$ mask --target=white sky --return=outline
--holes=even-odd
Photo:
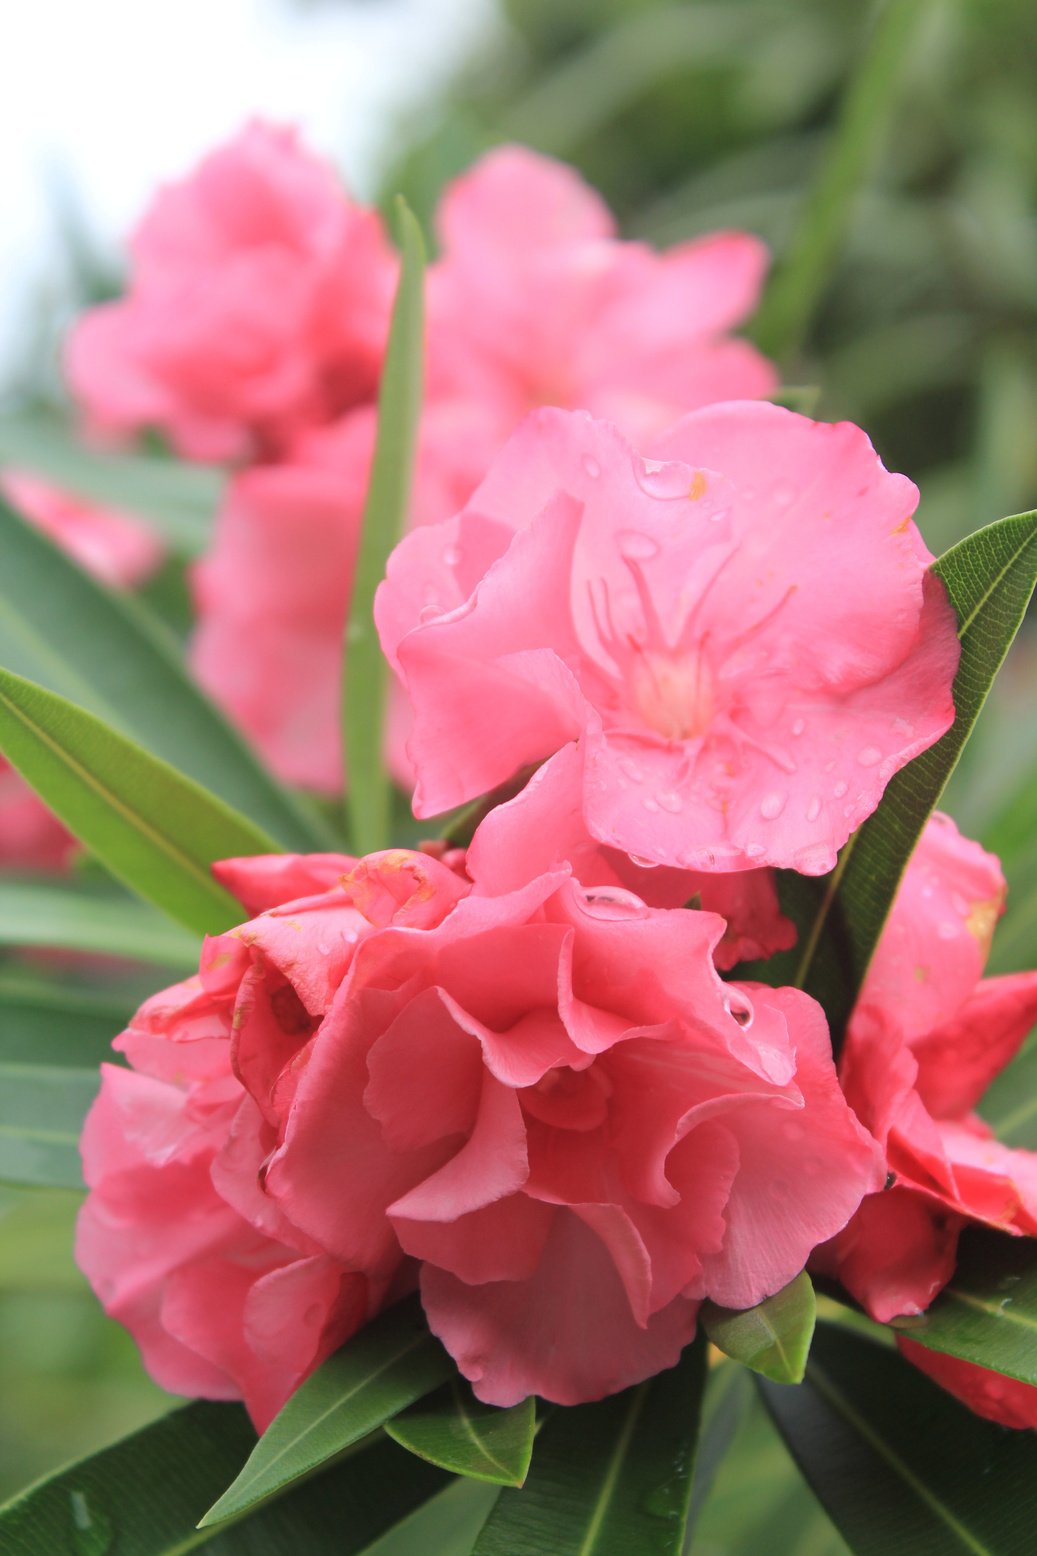
[[[376,0],[300,5],[281,0],[0,0],[0,383],[13,355],[27,301],[47,286],[60,287],[60,252],[50,191],[59,180],[70,185],[93,233],[114,251],[160,179],[185,171],[202,152],[256,113],[301,124],[309,143],[332,156],[355,192],[365,196],[373,187],[391,113],[426,98],[494,22],[495,0]]]

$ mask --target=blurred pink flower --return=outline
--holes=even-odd
[[[415,712],[409,752],[417,774],[416,815],[445,812],[578,742],[577,781],[587,828],[600,843],[660,865],[712,872],[775,864],[818,875],[834,866],[837,849],[876,806],[891,775],[942,735],[953,720],[951,685],[959,654],[954,615],[911,517],[918,494],[910,481],[886,472],[861,430],[814,422],[771,405],[744,403],[693,412],[641,457],[612,426],[579,413],[543,410],[528,417],[461,514],[446,523],[414,531],[395,548],[375,606],[383,647],[399,671]]]
[[[948,816],[933,815],[912,857],[850,1023],[839,1070],[848,1102],[885,1150],[895,1186],[866,1200],[845,1231],[817,1255],[816,1265],[835,1274],[878,1321],[923,1311],[952,1274],[959,1231],[968,1222],[980,1222],[1014,1234],[1037,1235],[1037,1154],[1001,1145],[973,1109],[993,1078],[1010,1061],[1037,1018],[1037,972],[981,979],[996,921],[1004,906],[1005,882],[996,858],[960,835]]]
[[[904,1357],[965,1404],[975,1413],[1006,1426],[1018,1429],[1037,1428],[1037,1387],[1025,1383],[960,1359],[930,1350],[902,1335],[897,1335],[897,1343]]]
[[[125,299],[93,308],[78,323],[68,344],[67,369],[70,385],[95,432],[111,437],[156,427],[188,458],[223,459],[279,454],[298,431],[374,399],[398,267],[377,213],[351,202],[331,168],[301,147],[292,129],[253,121],[185,177],[162,188],[132,237],[130,290]]]
[[[355,862],[333,856],[227,861],[216,874],[254,908],[303,892],[206,944],[198,977],[148,1001],[118,1043],[133,1069],[108,1068],[83,1140],[90,1194],[80,1219],[79,1260],[109,1310],[133,1331],[155,1376],[178,1391],[243,1395],[260,1425],[300,1378],[367,1313],[418,1279],[428,1320],[484,1400],[507,1405],[531,1392],[565,1403],[600,1397],[671,1365],[694,1332],[700,1298],[746,1307],[785,1284],[880,1179],[881,1160],[839,1092],[821,1008],[800,992],[721,983],[711,960],[724,923],[709,912],[652,910],[622,889],[584,889],[560,870],[499,896],[476,893],[458,870],[427,855],[393,851]]]
[[[443,253],[429,273],[429,375],[431,395],[468,398],[500,407],[506,434],[534,407],[545,405],[584,409],[613,421],[638,443],[657,435],[685,412],[719,400],[753,398],[767,394],[777,383],[774,369],[752,346],[727,335],[755,309],[767,264],[767,252],[760,240],[741,232],[716,233],[658,253],[642,243],[619,241],[609,208],[573,169],[518,145],[493,149],[445,189],[436,217]]]

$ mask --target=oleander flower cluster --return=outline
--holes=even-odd
[[[426,386],[408,531],[394,550],[376,600],[376,627],[396,681],[386,760],[421,821],[482,801],[464,846],[432,837],[415,850],[225,859],[214,873],[241,904],[241,925],[206,941],[196,975],[148,999],[116,1042],[81,1143],[89,1194],[79,1220],[78,1259],[107,1310],[133,1332],[152,1375],[172,1392],[243,1400],[260,1428],[324,1358],[389,1303],[417,1290],[429,1324],[482,1401],[507,1406],[533,1394],[566,1406],[603,1397],[673,1365],[696,1331],[703,1302],[750,1309],[808,1268],[841,1288],[880,1324],[923,1313],[953,1275],[959,1234],[971,1224],[1037,1237],[1037,1156],[998,1144],[976,1107],[1037,1020],[1037,974],[981,977],[1006,888],[998,861],[936,814],[910,861],[836,1060],[824,1009],[800,988],[774,985],[767,962],[797,942],[776,872],[826,876],[896,774],[952,727],[959,624],[913,516],[919,495],[854,425],[817,422],[772,403],[774,368],[733,331],[756,304],[767,256],[750,235],[721,233],[661,252],[618,238],[608,209],[571,170],[516,146],[492,151],[444,192],[427,292]],[[287,782],[330,795],[342,786],[339,716],[342,639],[377,423],[375,402],[399,264],[382,226],[289,131],[256,122],[159,195],[134,236],[128,295],[85,316],[68,348],[69,377],[91,435],[114,442],[156,429],[182,457],[231,463],[211,546],[193,571],[195,673]],[[902,1352],[982,1413],[1012,1425],[1037,1425],[1035,1390],[921,1348],[904,1331]],[[112,532],[101,570],[123,583],[154,563]]]

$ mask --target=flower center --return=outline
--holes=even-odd
[[[715,694],[713,677],[702,653],[690,646],[681,651],[633,649],[627,668],[628,704],[649,727],[667,739],[681,741],[697,737],[706,730],[715,713]]]

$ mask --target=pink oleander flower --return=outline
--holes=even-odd
[[[1037,972],[981,979],[996,921],[1003,909],[1006,885],[997,859],[960,834],[948,816],[932,816],[909,864],[852,1017],[839,1067],[844,1090],[858,1117],[883,1146],[895,1186],[865,1200],[847,1228],[815,1257],[816,1266],[836,1275],[873,1317],[882,1322],[923,1311],[953,1273],[959,1232],[973,1221],[1017,1235],[1037,1235],[1037,1154],[1001,1145],[974,1109],[992,1079],[1010,1061],[1037,1018]]]
[[[569,746],[554,763],[539,768],[516,798],[494,807],[478,826],[467,853],[466,867],[478,890],[498,894],[516,889],[532,876],[569,867],[583,887],[619,886],[631,891],[650,907],[682,908],[692,902],[725,920],[726,928],[714,951],[715,964],[722,970],[790,948],[796,939],[795,926],[780,912],[774,874],[770,869],[710,874],[657,866],[603,845],[590,835],[582,814],[578,781],[579,752]]]
[[[897,1344],[905,1358],[965,1404],[975,1413],[1003,1425],[1017,1429],[1037,1428],[1037,1387],[999,1374],[981,1366],[930,1350],[902,1335],[897,1335]]]
[[[149,1367],[171,1389],[243,1395],[260,1424],[319,1358],[381,1303],[417,1283],[429,1323],[484,1400],[507,1405],[533,1392],[566,1404],[599,1397],[672,1365],[692,1335],[701,1298],[746,1307],[785,1284],[879,1182],[882,1161],[840,1094],[821,1009],[800,991],[721,983],[711,957],[725,925],[710,912],[652,910],[626,890],[581,888],[565,870],[539,876],[500,896],[474,890],[456,860],[394,850],[356,862],[331,856],[227,861],[216,872],[256,916],[206,944],[198,977],[148,1002],[118,1043],[133,1069],[108,1068],[83,1141],[90,1194],[80,1220],[79,1260],[109,1309],[135,1333]]]
[[[157,538],[133,517],[78,498],[28,472],[8,469],[0,472],[0,493],[30,522],[46,534],[88,572],[110,586],[129,588],[143,581],[162,562],[163,548]],[[76,845],[66,830],[8,764],[0,757],[0,867],[61,870]]]
[[[954,718],[951,687],[959,653],[954,616],[911,515],[918,495],[911,481],[885,471],[865,435],[851,424],[817,424],[771,404],[717,406],[685,417],[642,458],[612,426],[580,413],[536,411],[511,440],[468,505],[450,521],[411,532],[394,551],[375,606],[383,647],[399,671],[415,712],[409,751],[417,776],[415,814],[436,815],[494,788],[527,766],[576,748],[575,780],[587,829],[600,843],[656,864],[696,871],[736,871],[770,864],[823,874],[848,836],[874,810],[891,775],[945,732]]]
[[[398,268],[377,214],[350,201],[331,168],[300,147],[294,130],[255,121],[205,157],[191,174],[162,188],[131,239],[131,284],[126,298],[93,309],[77,324],[68,346],[67,371],[72,390],[98,434],[118,437],[149,427],[160,429],[183,455],[202,460],[280,453],[299,430],[374,399]]]
[[[688,410],[721,400],[756,398],[773,390],[777,378],[772,366],[749,344],[728,336],[756,307],[767,263],[765,246],[750,234],[724,231],[657,253],[643,243],[619,241],[607,206],[573,169],[519,146],[502,146],[487,154],[445,190],[436,217],[443,257],[429,271],[429,387],[431,395],[471,399],[498,407],[506,436],[532,407],[547,405],[585,409],[615,422],[634,441],[653,438]]]

